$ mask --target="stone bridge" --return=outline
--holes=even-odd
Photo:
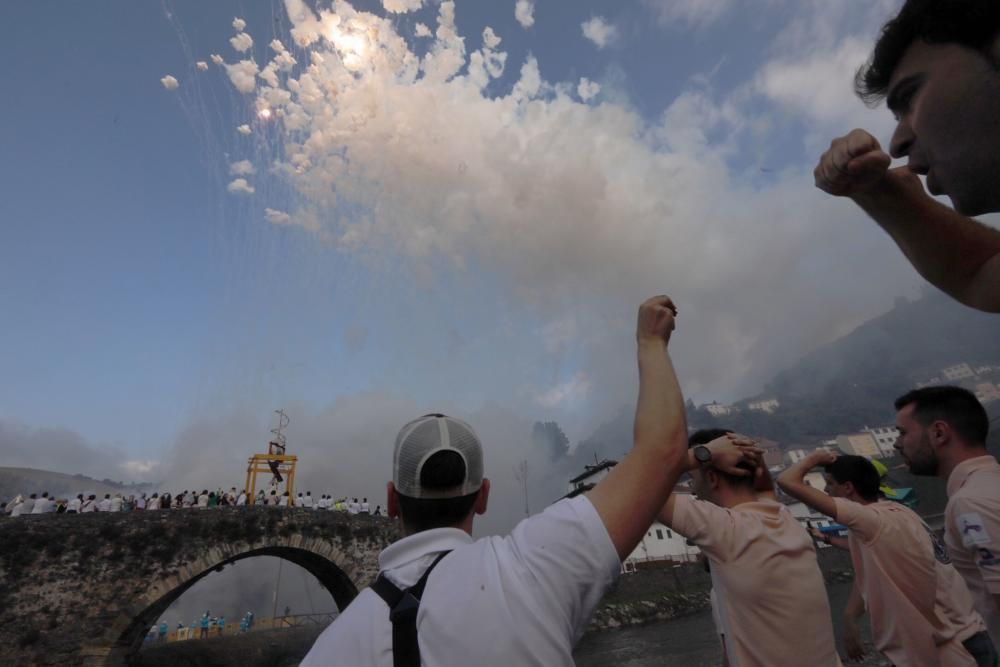
[[[284,558],[305,568],[327,588],[341,609],[377,574],[377,554],[397,536],[396,522],[379,517],[351,516],[338,512],[295,508],[242,507],[118,513],[54,514],[0,518],[0,665],[46,665],[113,666],[126,664],[139,649],[150,625],[185,591],[208,574],[240,559],[264,555]]]

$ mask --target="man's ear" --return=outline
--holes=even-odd
[[[487,511],[490,488],[490,481],[488,478],[484,478],[476,499],[474,506],[475,513],[479,515],[484,515]]]
[[[718,489],[721,483],[721,477],[718,471],[709,467],[703,473],[708,486],[710,489],[714,490]]]
[[[387,516],[391,518],[400,518],[399,503],[399,495],[394,486],[394,482],[387,482]]]

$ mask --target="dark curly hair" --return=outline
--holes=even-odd
[[[855,77],[855,91],[866,104],[873,106],[880,102],[888,92],[890,78],[909,46],[918,39],[931,44],[956,43],[986,54],[1000,31],[1000,3],[995,0],[907,0],[897,16],[884,26],[869,61],[859,69]]]

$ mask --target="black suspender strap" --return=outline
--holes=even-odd
[[[390,610],[390,618],[393,628],[393,667],[420,667],[420,655],[417,635],[416,620],[421,597],[430,574],[436,566],[450,551],[445,551],[436,558],[414,586],[402,591],[381,572],[371,587],[386,603]]]

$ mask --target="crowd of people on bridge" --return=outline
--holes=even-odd
[[[323,494],[318,498],[314,498],[310,491],[301,492],[294,498],[286,491],[279,494],[277,490],[271,490],[268,495],[263,489],[253,499],[249,498],[245,490],[238,492],[235,486],[228,491],[209,491],[205,489],[199,493],[186,490],[175,495],[156,492],[149,494],[129,495],[106,493],[99,501],[96,494],[79,494],[70,498],[57,498],[45,492],[26,495],[20,494],[0,506],[0,515],[6,514],[12,517],[55,513],[126,512],[139,510],[146,511],[181,509],[212,509],[222,507],[242,507],[252,504],[279,507],[295,506],[309,509],[338,511],[349,514],[379,516],[384,515],[381,505],[372,506],[366,497],[361,499],[344,497],[335,499],[332,494]]]

